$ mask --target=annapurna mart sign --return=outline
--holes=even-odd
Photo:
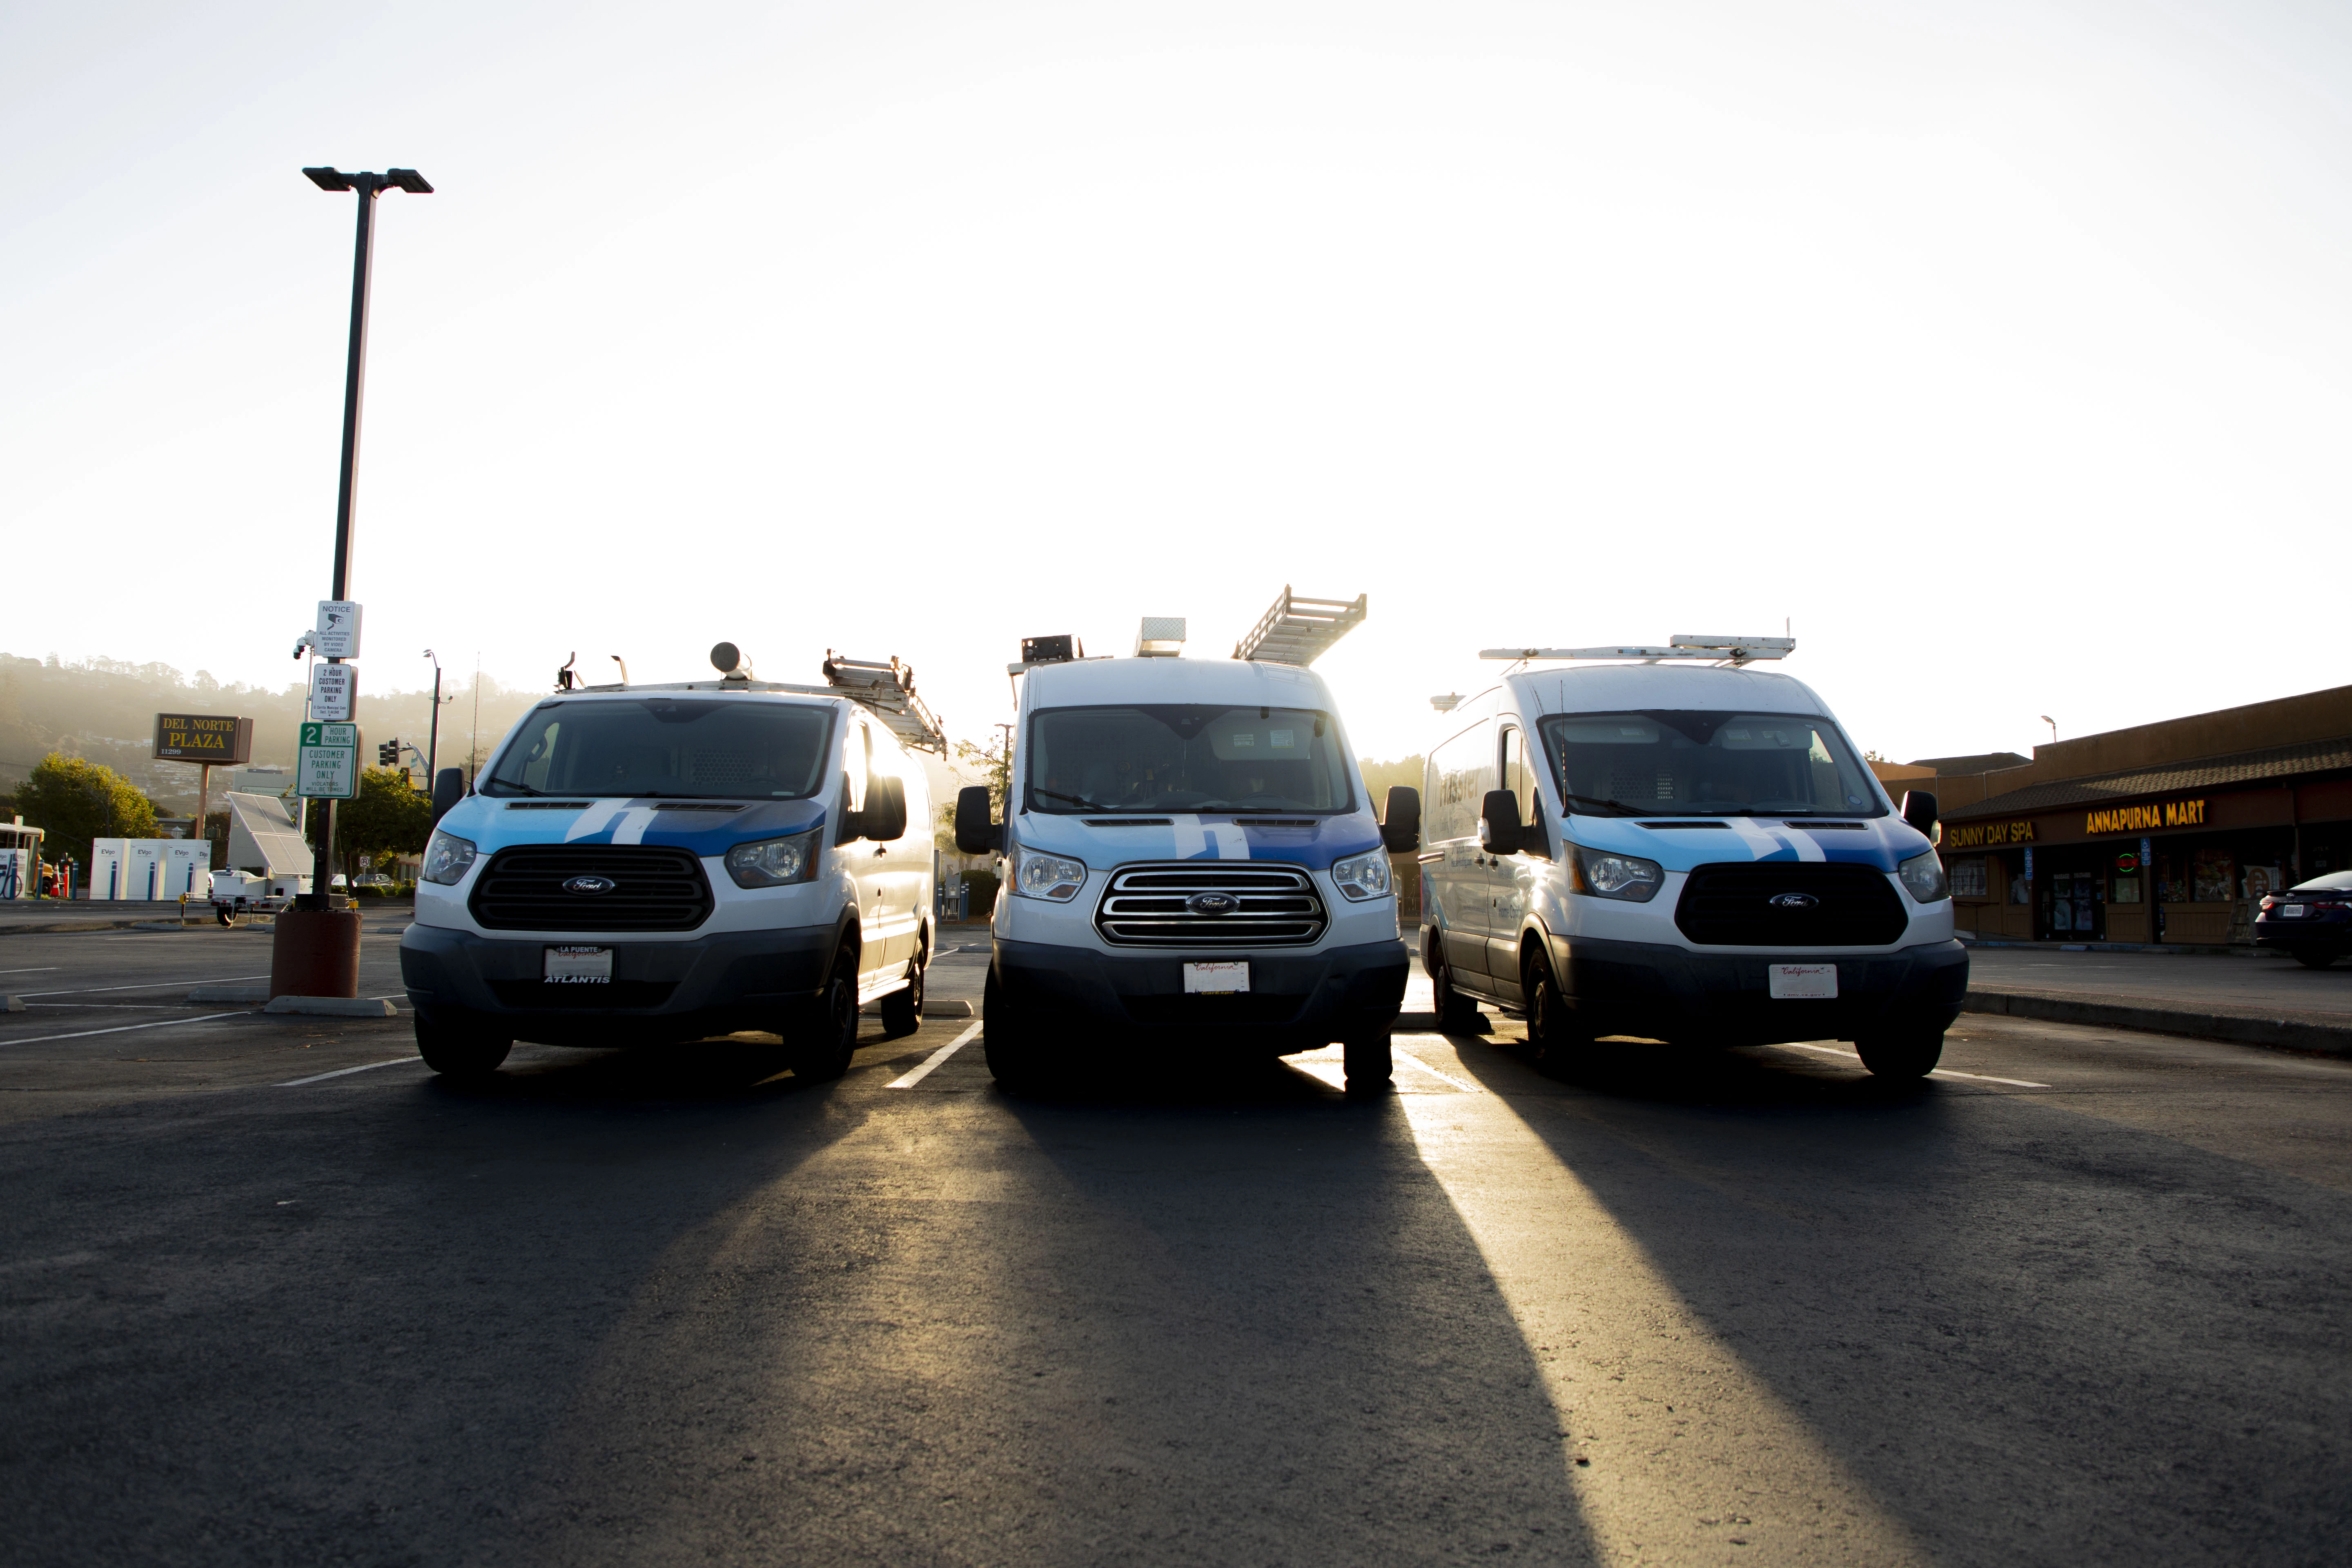
[[[2091,835],[2147,832],[2150,830],[2203,826],[2206,822],[2206,800],[2199,798],[2168,801],[2147,805],[2109,808],[2087,813],[2085,832]]]

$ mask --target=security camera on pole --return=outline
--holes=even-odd
[[[356,671],[344,661],[359,653],[360,607],[351,597],[355,488],[373,260],[373,218],[377,196],[387,188],[428,195],[433,189],[415,170],[394,168],[381,174],[318,167],[301,171],[322,191],[357,193],[357,226],[338,505],[330,599],[319,602],[316,626],[296,650],[309,647],[325,661],[312,665],[309,710],[297,750],[298,794],[319,802],[320,811],[311,889],[278,919],[273,942],[271,996],[322,1000],[356,998],[361,931],[358,910],[338,907],[332,893],[336,802],[357,793],[362,740],[355,719]]]

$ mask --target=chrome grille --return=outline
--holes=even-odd
[[[1318,940],[1328,923],[1325,905],[1310,875],[1298,868],[1273,863],[1202,861],[1124,867],[1114,873],[1096,913],[1096,926],[1107,942],[1119,945],[1194,949],[1307,945]],[[1187,901],[1200,893],[1223,893],[1237,900],[1237,907],[1224,914],[1196,913]]]

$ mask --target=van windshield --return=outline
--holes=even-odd
[[[825,707],[727,700],[649,699],[548,703],[534,710],[479,790],[488,795],[795,799],[820,791],[832,714]]]
[[[1881,816],[1886,813],[1869,775],[1831,721],[1817,716],[1703,710],[1645,710],[1553,716],[1539,721],[1554,779],[1570,809],[1618,809],[1650,816]]]
[[[1321,813],[1349,811],[1354,806],[1348,765],[1327,712],[1257,706],[1150,705],[1069,708],[1040,711],[1032,718],[1024,810],[1055,814],[1238,811]]]

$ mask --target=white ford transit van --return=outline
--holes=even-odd
[[[966,852],[1000,851],[1007,871],[992,919],[992,955],[984,996],[986,1058],[998,1079],[1014,1087],[1047,1079],[1078,1054],[1171,1061],[1232,1051],[1286,1054],[1341,1042],[1349,1090],[1377,1089],[1391,1079],[1390,1031],[1409,974],[1387,849],[1417,844],[1415,792],[1394,791],[1386,830],[1373,815],[1332,695],[1306,662],[1362,618],[1365,602],[1305,601],[1287,591],[1231,659],[1181,658],[1181,621],[1147,621],[1135,658],[1085,658],[1072,638],[1034,639],[1026,647],[1005,818],[994,823],[987,788],[966,789],[958,799],[957,840]]]
[[[1952,901],[1934,842],[1935,797],[1912,791],[1899,815],[1825,703],[1798,679],[1746,667],[1791,650],[1790,639],[1675,637],[1668,647],[1488,650],[1486,657],[1551,668],[1515,668],[1497,686],[1454,708],[1426,761],[1421,949],[1444,1027],[1470,1026],[1481,1001],[1527,1019],[1531,1045],[1564,1058],[1607,1034],[1727,1045],[1850,1039],[1873,1073],[1913,1079],[1932,1070],[1967,987],[1968,954],[1953,936]]]
[[[459,770],[444,770],[436,783],[436,822],[400,952],[421,1056],[439,1073],[474,1076],[496,1069],[517,1037],[559,1046],[660,1045],[742,1030],[778,1032],[796,1074],[837,1078],[854,1055],[860,1005],[879,998],[888,1034],[917,1028],[933,936],[933,858],[926,774],[907,747],[943,752],[944,742],[905,668],[827,657],[824,688],[755,681],[731,643],[713,649],[719,680],[562,689],[534,707],[490,755],[470,793]]]

